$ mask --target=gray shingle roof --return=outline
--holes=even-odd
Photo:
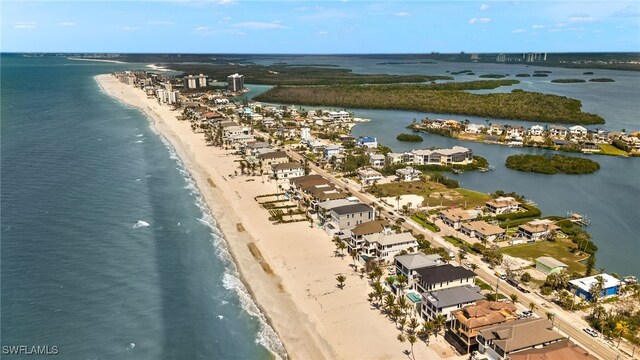
[[[338,207],[332,209],[332,211],[339,215],[351,214],[352,213],[366,212],[374,210],[370,207],[371,206],[365,204],[359,203],[360,204],[355,204],[342,206]]]
[[[476,274],[472,271],[463,267],[458,266],[454,266],[450,264],[445,265],[418,269],[415,271],[421,276],[423,281],[429,284],[439,283],[447,281],[453,281],[467,278],[476,276]]]

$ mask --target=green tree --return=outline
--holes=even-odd
[[[510,298],[513,303],[516,303],[518,299],[518,295],[514,293],[515,294],[510,294]]]
[[[537,309],[537,305],[533,302],[530,302],[528,306],[529,310],[532,312]]]
[[[346,277],[342,275],[338,275],[336,278],[336,281],[338,282],[338,286],[341,290],[342,289],[344,288],[344,284],[346,280]]]
[[[446,319],[445,315],[441,314],[438,314],[433,321],[435,333],[437,335],[445,327],[446,323]]]
[[[618,342],[617,346],[619,349],[621,339],[629,332],[629,325],[626,320],[621,320],[616,323],[615,328],[615,334],[616,334],[618,338]]]
[[[415,355],[413,349],[414,351],[414,345],[417,341],[417,339],[415,335],[413,334],[411,334],[407,336],[407,340],[410,344],[411,348],[411,351],[410,349],[413,359],[415,360]]]

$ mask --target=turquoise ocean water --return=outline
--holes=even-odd
[[[274,354],[283,355],[282,345],[241,283],[224,243],[192,180],[170,147],[150,128],[148,119],[138,110],[122,105],[102,92],[94,79],[94,75],[132,67],[128,65],[75,61],[58,58],[26,58],[2,54],[1,159],[1,345],[56,346],[62,359],[269,359]],[[6,357],[13,359],[36,357],[24,355]]]

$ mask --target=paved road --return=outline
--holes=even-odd
[[[580,324],[572,323],[571,317],[562,318],[566,312],[557,306],[532,293],[525,294],[505,282],[499,281],[499,291],[508,297],[512,294],[518,295],[518,302],[527,308],[530,302],[536,303],[537,309],[533,311],[539,316],[545,318],[547,312],[555,313],[554,325],[569,338],[587,348],[592,354],[603,360],[628,359],[632,357],[622,354],[614,348],[599,339],[595,339],[583,331]],[[376,202],[383,206],[382,215],[392,220],[395,216],[388,214],[391,210],[372,195],[360,192],[360,185],[352,182],[346,183],[308,161],[309,168],[330,180],[340,187],[350,190],[362,202],[370,204]],[[435,245],[444,247],[448,249],[453,249],[451,244],[447,242],[440,236],[422,227],[413,221],[409,219],[403,223],[403,227],[425,235],[425,238]],[[489,284],[495,284],[498,279],[478,256],[468,254],[468,261],[480,265],[475,271],[479,278]],[[301,162],[305,161],[303,156],[293,150],[286,149],[287,154],[293,159]]]

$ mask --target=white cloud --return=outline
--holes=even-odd
[[[228,17],[225,17],[221,20],[227,22],[231,20],[233,18],[226,16]]]
[[[60,26],[64,26],[67,27],[74,26],[77,24],[73,22],[61,22],[57,24]]]
[[[531,28],[536,29],[542,29],[546,27],[545,25],[535,24],[531,26],[533,27]]]
[[[138,29],[138,27],[132,26],[125,26],[121,28],[121,30],[126,31],[133,31]]]
[[[208,31],[209,29],[209,27],[203,26],[198,26],[200,27],[196,27],[195,30],[196,31]]]
[[[320,31],[316,34],[319,36],[325,36],[329,34],[327,31]]]
[[[562,30],[559,28],[553,28],[548,30],[550,32],[559,32]]]
[[[595,20],[596,19],[590,16],[574,16],[569,18],[568,17],[568,22],[575,23],[587,22],[591,22]]]
[[[522,28],[520,28],[518,29],[512,30],[511,33],[523,33],[527,32],[527,30]]]
[[[615,12],[613,16],[628,17],[640,17],[640,9],[636,6],[629,5],[629,6]]]
[[[393,15],[401,17],[407,17],[412,15],[408,12],[398,12]]]
[[[479,23],[484,24],[488,23],[492,21],[492,20],[493,19],[484,17],[482,18],[472,18],[467,22],[470,24],[474,24]]]
[[[313,9],[317,12],[307,15],[299,17],[306,20],[322,20],[327,19],[348,18],[352,18],[357,17],[347,12],[335,9],[325,9],[321,7],[317,6]]]
[[[483,4],[480,6],[480,10],[488,10],[490,7],[491,6],[487,4]]]
[[[258,30],[281,29],[286,28],[286,26],[279,24],[275,23],[257,22],[240,22],[242,23],[238,23],[231,25],[234,27],[238,28],[242,28]]]
[[[19,29],[32,29],[36,28],[36,23],[34,22],[16,22],[14,26],[14,28]]]
[[[236,3],[236,1],[234,0],[208,0],[212,3],[218,5],[232,5]]]

